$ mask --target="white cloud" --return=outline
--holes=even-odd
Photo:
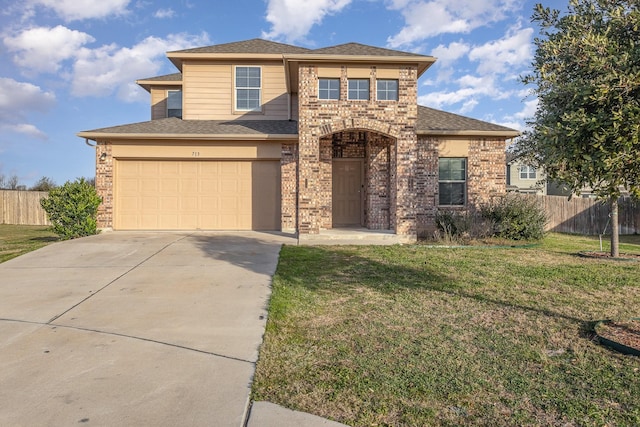
[[[161,9],[157,10],[154,14],[154,17],[160,19],[171,18],[175,16],[175,12],[173,9],[169,8],[167,9]]]
[[[120,99],[127,101],[141,100],[144,93],[134,83],[136,79],[153,76],[158,73],[166,62],[165,51],[178,50],[209,43],[209,39],[206,33],[199,35],[182,34],[169,35],[166,39],[154,37],[148,37],[132,47],[120,47],[115,44],[106,45],[96,49],[81,48],[77,55],[77,59],[73,65],[72,82],[72,94],[76,96],[107,96],[115,92]]]
[[[454,90],[445,90],[429,93],[418,98],[419,104],[427,105],[436,108],[441,108],[457,104],[462,103],[462,107],[457,111],[461,114],[466,114],[473,110],[479,103],[478,99],[482,97],[487,97],[493,100],[504,100],[514,95],[513,91],[509,90],[505,90],[497,86],[495,77],[490,75],[482,76],[465,75],[454,81],[459,88]]]
[[[49,110],[55,103],[55,94],[43,91],[39,86],[24,82],[19,82],[10,78],[0,78],[0,128],[9,132],[20,133],[41,139],[46,139],[46,135],[32,124],[22,123],[31,112],[43,112]]]
[[[469,60],[479,62],[477,71],[481,74],[498,73],[508,73],[512,72],[513,68],[527,64],[533,56],[533,47],[531,42],[533,33],[533,28],[528,28],[520,29],[516,27],[509,30],[503,38],[489,42],[481,46],[474,47],[469,54]]]
[[[38,86],[24,82],[19,82],[10,78],[0,78],[0,116],[5,120],[10,117],[14,117],[23,118],[29,111],[46,111],[55,104],[55,95],[51,92],[45,92]]]
[[[453,42],[446,46],[441,44],[432,50],[431,55],[436,57],[438,59],[438,63],[447,65],[459,59],[465,55],[469,52],[471,48],[469,44],[460,41],[458,42]]]
[[[325,16],[337,13],[350,4],[353,0],[268,0],[266,20],[271,24],[271,31],[262,33],[262,36],[269,39],[284,39],[286,42],[291,43],[304,39],[314,25],[318,24],[323,20]]]
[[[34,0],[33,4],[44,6],[54,10],[56,14],[66,21],[70,21],[87,19],[104,18],[114,15],[121,15],[127,13],[127,6],[131,0]]]
[[[38,27],[25,30],[13,37],[9,36],[5,37],[3,41],[9,52],[14,52],[13,60],[18,65],[39,72],[55,72],[59,70],[61,62],[73,57],[81,46],[96,41],[93,37],[88,34],[59,25],[53,28],[45,27]]]
[[[45,140],[49,137],[42,131],[35,126],[31,124],[22,123],[18,124],[8,124],[0,123],[0,128],[5,132],[17,133],[25,135],[32,138]]]
[[[397,0],[391,0],[387,8],[400,11],[405,20],[405,26],[395,35],[387,39],[388,44],[393,48],[410,45],[435,36],[446,33],[467,33],[479,27],[503,20],[518,4],[517,0],[476,0],[472,1],[466,0],[408,0],[403,1]]]

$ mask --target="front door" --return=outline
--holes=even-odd
[[[348,226],[356,226],[360,227],[362,224],[362,180],[363,162],[359,159],[334,159],[333,163],[332,196],[333,227]]]

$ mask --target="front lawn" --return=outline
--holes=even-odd
[[[327,417],[353,426],[526,425],[573,426],[640,425],[640,357],[624,356],[599,345],[593,338],[593,322],[606,318],[623,319],[640,316],[640,262],[589,259],[576,256],[577,251],[600,249],[597,239],[551,234],[539,246],[524,248],[430,248],[419,245],[384,247],[284,247],[274,280],[266,334],[257,368],[252,398]],[[621,252],[640,253],[640,239],[622,237]]]
[[[0,263],[37,249],[59,239],[54,233],[50,231],[50,227],[42,226],[8,225],[0,224]]]

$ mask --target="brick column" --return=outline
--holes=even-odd
[[[97,216],[97,224],[98,228],[113,228],[113,166],[112,147],[111,143],[99,141],[96,147],[96,188],[97,192],[102,198],[102,202],[98,209]],[[107,156],[103,159],[100,159],[104,153]]]

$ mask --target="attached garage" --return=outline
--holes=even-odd
[[[167,118],[82,132],[78,135],[96,142],[96,186],[103,200],[98,212],[98,223],[101,228],[119,230],[239,230],[280,231],[290,225],[284,221],[292,216],[282,205],[282,176],[295,180],[296,168],[291,168],[291,158],[297,144],[297,121],[244,120],[222,121]],[[289,207],[291,197],[286,198]],[[286,187],[287,194],[293,190]]]
[[[114,218],[114,229],[131,230],[278,230],[280,226],[280,165],[278,161],[258,160],[244,160],[240,161],[224,160],[147,160],[124,159],[115,161]]]

